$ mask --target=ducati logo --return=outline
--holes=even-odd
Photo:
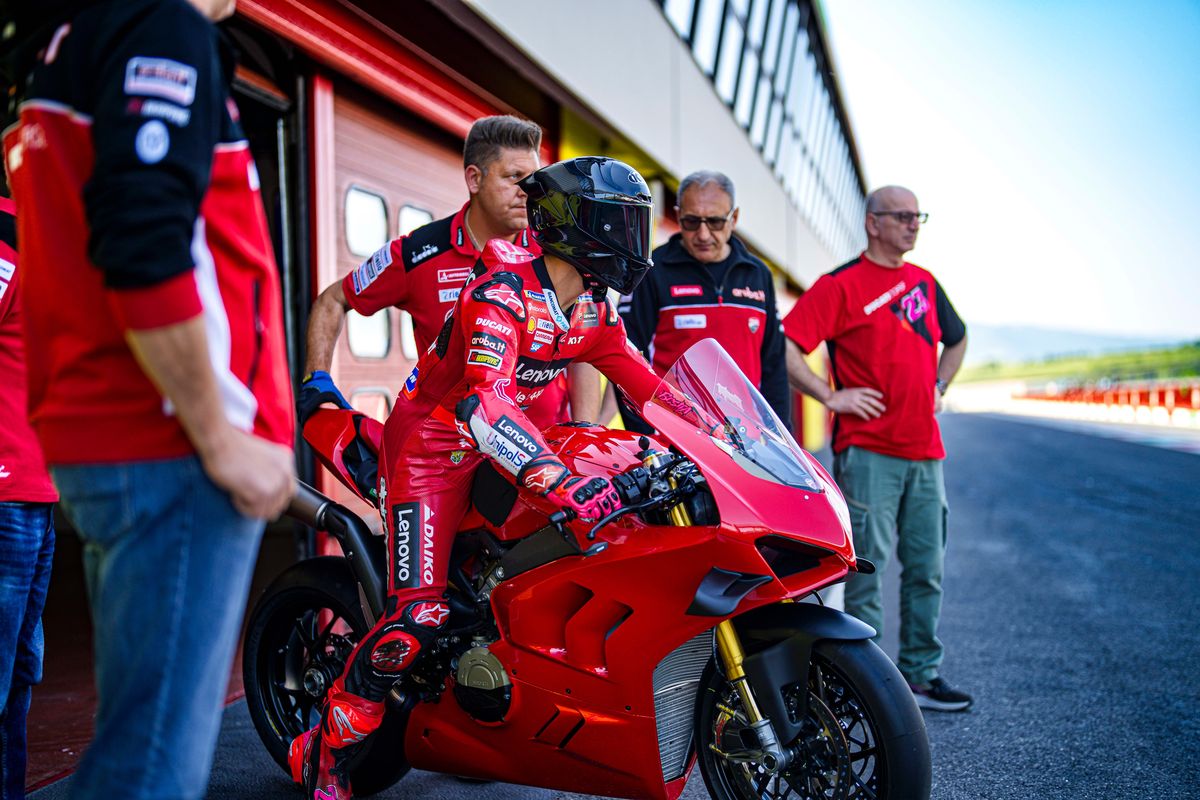
[[[750,318],[748,321],[748,326],[751,333],[757,333],[760,327],[760,320],[757,318]]]

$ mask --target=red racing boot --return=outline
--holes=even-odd
[[[296,737],[290,744],[287,759],[292,779],[295,784],[302,786],[304,782],[304,767],[310,756],[310,749],[313,737],[319,733],[320,723],[318,725]]]
[[[294,780],[299,777],[308,800],[349,800],[352,796],[348,766],[349,760],[364,740],[380,726],[385,712],[385,704],[364,699],[348,692],[339,677],[330,690],[320,726],[295,738],[289,751],[289,762]]]

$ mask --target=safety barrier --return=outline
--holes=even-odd
[[[1091,384],[1060,386],[1053,382],[1038,388],[1030,388],[1012,397],[1022,405],[1037,405],[1043,409],[1060,408],[1054,415],[1059,416],[1067,412],[1072,416],[1106,421],[1193,427],[1200,427],[1200,379],[1191,378],[1129,383],[1112,383],[1102,382]]]

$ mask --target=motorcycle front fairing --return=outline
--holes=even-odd
[[[643,417],[702,470],[710,485],[719,510],[722,526],[747,535],[773,534],[834,553],[851,569],[855,563],[848,509],[840,491],[818,461],[800,447],[759,392],[714,339],[705,339],[690,348],[665,375],[657,393],[642,409]]]

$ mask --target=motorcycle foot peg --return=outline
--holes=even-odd
[[[408,693],[404,692],[401,686],[401,682],[397,681],[388,692],[385,698],[385,701],[389,709],[395,711],[403,711],[410,703],[410,697]]]

